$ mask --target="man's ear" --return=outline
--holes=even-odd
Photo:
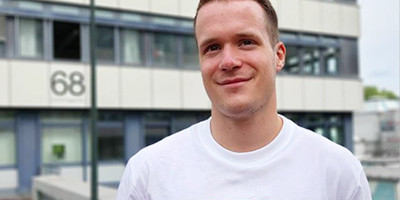
[[[286,48],[282,42],[278,42],[275,46],[275,50],[276,66],[276,73],[277,73],[283,69],[285,62],[286,52]]]

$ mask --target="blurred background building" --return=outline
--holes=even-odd
[[[84,181],[90,180],[90,129],[89,125],[90,89],[89,50],[89,0],[52,0],[44,1],[0,0],[0,195],[29,192],[32,186],[31,179],[34,175],[53,174]],[[199,69],[195,39],[192,26],[197,0],[97,0],[96,20],[98,37],[96,42],[98,105],[100,110],[99,123],[99,184],[113,187],[117,186],[127,160],[140,149],[192,124],[209,117],[210,103],[203,87]],[[278,109],[281,114],[353,151],[353,113],[362,108],[363,96],[358,64],[359,8],[354,0],[271,0],[277,11],[280,23],[280,36],[287,48],[286,66],[277,78]]]

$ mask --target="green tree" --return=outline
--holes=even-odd
[[[367,100],[374,96],[380,96],[389,99],[398,99],[399,97],[397,96],[391,91],[383,89],[384,90],[380,90],[375,86],[365,86],[364,89],[364,99]]]

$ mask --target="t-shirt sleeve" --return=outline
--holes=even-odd
[[[134,171],[136,170],[133,169],[141,169],[134,163],[137,163],[137,160],[133,157],[132,157],[127,164],[120,182],[117,193],[116,200],[145,200],[144,195],[140,193],[140,191],[144,192],[143,190],[139,190],[138,187],[138,183],[140,183],[140,178],[138,177],[142,174]]]
[[[364,171],[365,170],[361,170],[360,175],[360,184],[356,191],[353,194],[351,200],[372,200],[372,196],[370,190],[369,184],[365,174]]]

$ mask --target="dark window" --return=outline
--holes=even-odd
[[[113,125],[107,124],[109,125],[102,124],[104,125],[99,125],[99,140],[98,138],[99,146],[99,151],[98,156],[100,161],[120,160],[123,159],[124,154],[124,150],[123,133],[122,124],[117,125]]]
[[[325,74],[328,75],[338,75],[339,73],[339,65],[338,67],[339,62],[337,50],[336,48],[330,47],[331,48],[326,48],[323,53],[324,62],[325,70]]]
[[[170,125],[170,118],[168,114],[166,113],[147,113],[145,116],[145,140],[146,146],[155,143],[159,141],[170,134],[171,130]]]
[[[100,161],[105,161],[124,160],[124,147],[123,122],[123,117],[122,113],[104,112],[99,114],[98,144],[99,146],[98,157]]]
[[[303,72],[304,74],[315,75],[319,75],[320,73],[320,56],[319,49],[317,48],[313,48],[309,47],[311,48],[304,48],[304,51],[302,55],[303,63]]]
[[[96,54],[97,60],[105,62],[114,62],[114,28],[112,27],[102,26],[98,26],[97,29]]]
[[[56,22],[56,20],[53,24],[53,34],[54,42],[53,40],[54,54],[54,58],[59,59],[63,59],[80,60],[81,56],[80,39],[80,25],[75,23],[61,22]]]
[[[344,116],[339,114],[333,114],[311,113],[284,113],[283,115],[297,123],[297,124],[325,137],[340,145],[344,145],[344,137],[345,133],[344,126]]]
[[[178,58],[177,54],[178,54],[176,42],[176,36],[172,34],[159,33],[155,33],[154,36],[153,48],[152,55],[152,60],[155,66],[158,66],[170,68],[177,68],[178,66]]]
[[[183,67],[186,69],[195,69],[199,70],[198,50],[197,47],[196,42],[193,36],[183,36]]]
[[[289,46],[287,48],[287,52],[286,56],[285,65],[283,69],[284,74],[285,73],[294,74],[298,74],[300,71],[299,52],[299,47]]]

